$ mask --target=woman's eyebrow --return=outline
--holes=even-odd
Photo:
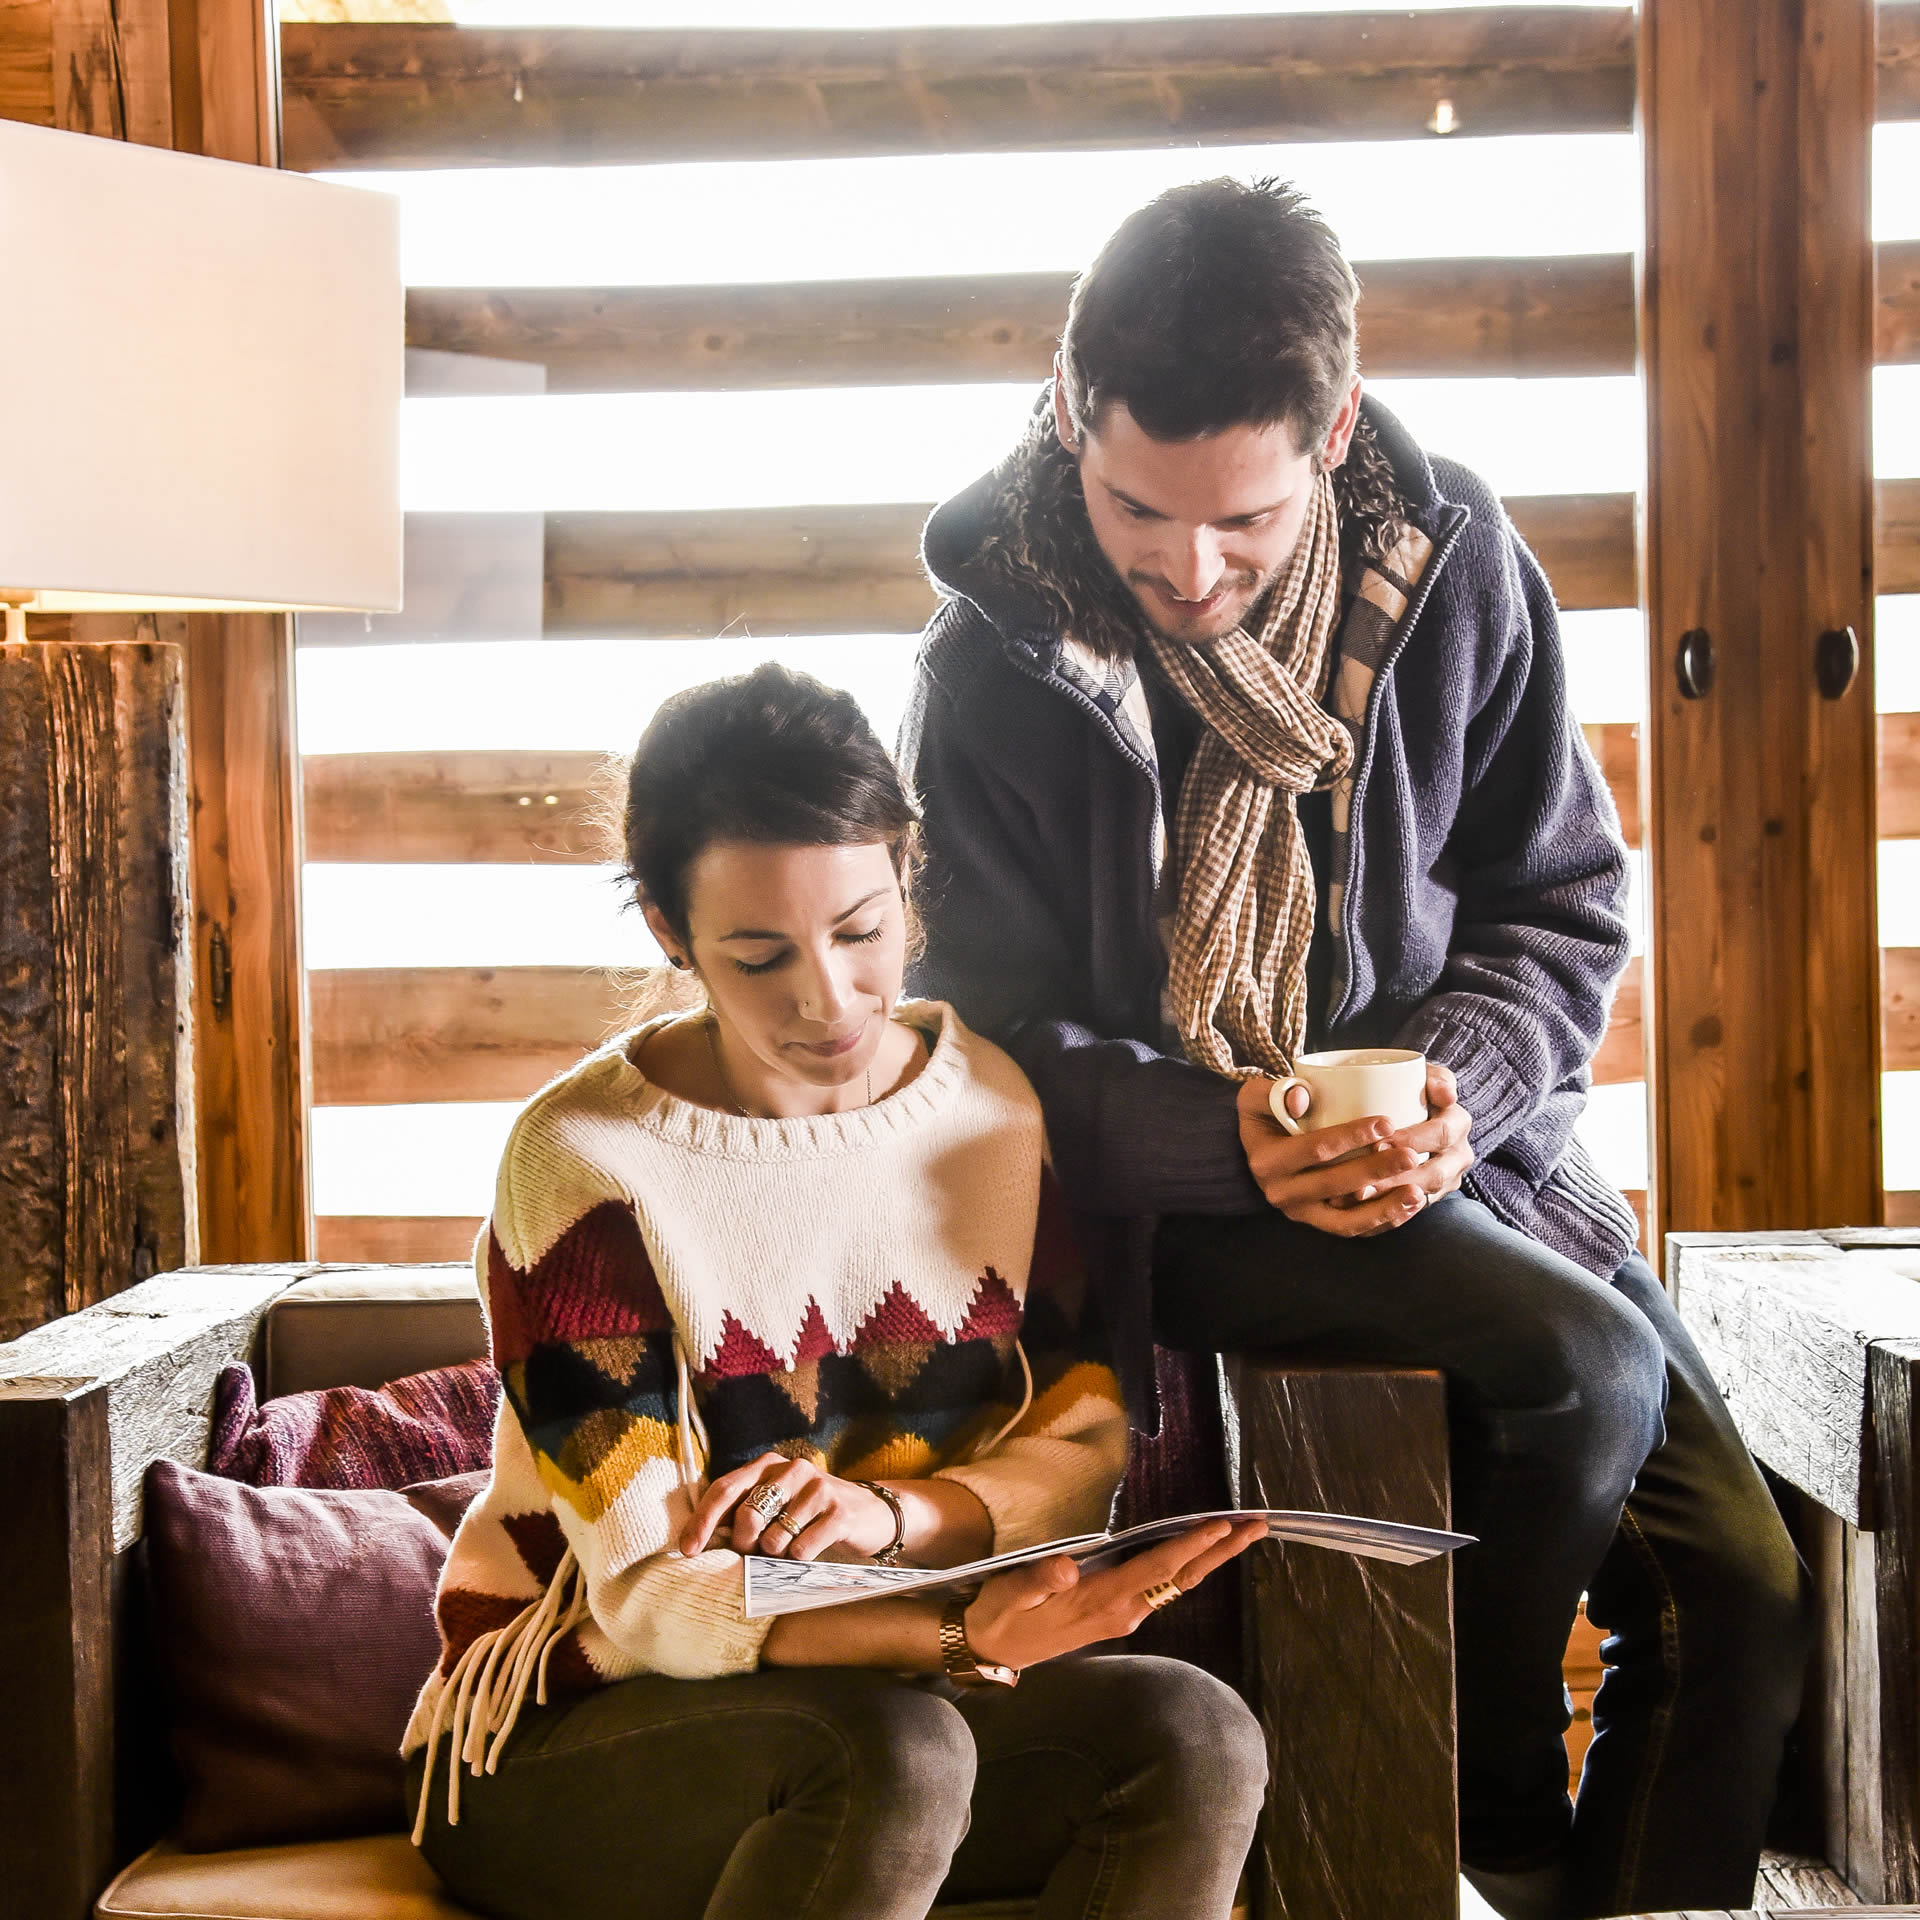
[[[772,941],[788,940],[792,936],[781,930],[742,927],[717,937],[717,944],[743,940]],[[833,924],[838,925],[887,892],[885,886],[874,889],[850,905],[837,916]]]

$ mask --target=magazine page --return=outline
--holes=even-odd
[[[883,1596],[954,1586],[975,1586],[996,1572],[1064,1552],[1088,1572],[1113,1564],[1170,1537],[1215,1520],[1266,1519],[1269,1539],[1329,1548],[1408,1566],[1472,1543],[1472,1536],[1356,1516],[1287,1510],[1222,1510],[1160,1519],[1116,1534],[1097,1534],[1059,1540],[949,1568],[883,1567],[864,1561],[799,1562],[750,1554],[744,1560],[745,1610],[747,1618],[766,1618]]]

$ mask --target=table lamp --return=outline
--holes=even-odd
[[[0,121],[0,255],[31,278],[0,307],[0,354],[11,457],[0,465],[0,588],[10,642],[25,638],[24,612],[394,610],[402,604],[398,453],[404,324],[396,200],[380,193],[119,141]]]

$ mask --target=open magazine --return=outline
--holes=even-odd
[[[1277,1510],[1219,1511],[1160,1519],[1115,1534],[1103,1533],[1061,1539],[949,1568],[923,1568],[822,1560],[808,1563],[755,1555],[745,1558],[745,1615],[763,1619],[882,1596],[974,1583],[1021,1564],[1065,1552],[1086,1572],[1121,1561],[1156,1543],[1210,1521],[1265,1518],[1270,1539],[1331,1548],[1408,1566],[1472,1543],[1473,1536],[1379,1520],[1327,1513]]]

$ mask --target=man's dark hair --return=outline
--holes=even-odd
[[[1163,440],[1187,440],[1242,425],[1289,424],[1300,452],[1317,449],[1333,423],[1355,375],[1357,283],[1332,231],[1296,186],[1273,179],[1245,182],[1222,178],[1173,188],[1126,218],[1074,287],[1062,345],[1065,399],[1077,430],[1095,430],[1109,405],[1122,403],[1145,432]]]
[[[744,676],[718,680],[678,693],[663,703],[639,740],[628,774],[624,827],[625,870],[641,901],[655,905],[681,940],[688,939],[687,878],[695,858],[719,841],[820,847],[885,843],[905,883],[915,852],[918,811],[895,766],[852,695],[771,662]]]
[[[1074,286],[1060,356],[1064,400],[1076,432],[1097,431],[1103,411],[1119,402],[1153,438],[1185,441],[1237,426],[1287,423],[1296,448],[1316,457],[1358,371],[1355,310],[1360,288],[1333,232],[1299,187],[1283,180],[1219,178],[1171,188],[1122,222]],[[1345,558],[1379,563],[1404,529],[1404,504],[1385,452],[1364,418],[1334,479]]]

